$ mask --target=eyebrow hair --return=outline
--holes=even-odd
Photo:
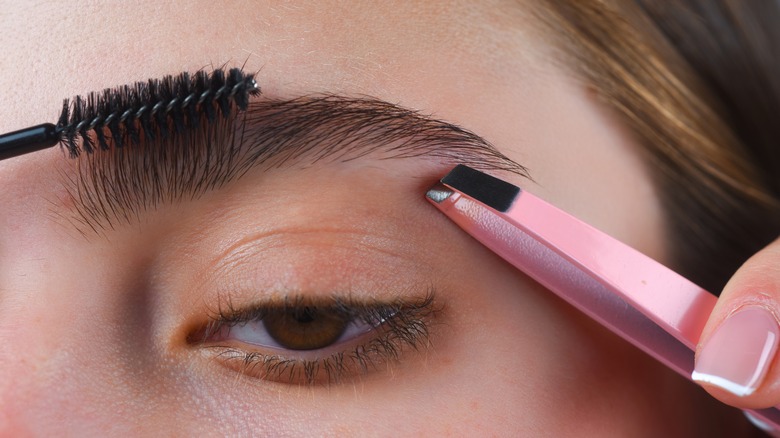
[[[334,95],[311,95],[287,99],[256,98],[245,111],[230,119],[203,126],[173,138],[152,140],[134,147],[118,148],[83,155],[77,159],[77,172],[63,172],[77,228],[84,234],[88,229],[96,233],[135,221],[145,212],[156,209],[160,204],[194,200],[208,191],[217,189],[258,167],[308,166],[324,162],[345,162],[369,156],[380,159],[436,159],[454,164],[463,163],[481,170],[506,171],[530,178],[526,168],[505,156],[483,138],[463,128],[373,97],[350,97]]]

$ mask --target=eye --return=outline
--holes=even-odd
[[[213,316],[211,321],[189,336],[190,343],[210,353],[215,360],[232,369],[246,375],[280,383],[306,385],[337,383],[370,372],[377,372],[400,360],[403,354],[420,350],[429,344],[429,326],[436,312],[433,290],[416,299],[369,302],[335,297],[313,301],[302,298],[286,299],[283,304],[262,303],[243,309],[229,305]]]
[[[358,319],[343,309],[304,306],[287,308],[274,308],[265,310],[263,317],[224,327],[213,339],[233,340],[263,347],[304,351],[325,349],[341,342],[347,342],[376,328],[383,321],[370,318]]]

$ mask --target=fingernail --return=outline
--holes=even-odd
[[[718,386],[738,396],[746,396],[752,394],[762,382],[776,352],[780,338],[780,327],[772,314],[762,307],[747,307],[728,317],[715,331],[706,342],[697,358],[692,379],[699,382],[704,382]]]
[[[766,422],[758,418],[749,412],[744,410],[743,413],[748,420],[755,426],[765,432],[773,436],[778,436],[778,431],[773,426]]]

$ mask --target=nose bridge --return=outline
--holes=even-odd
[[[0,246],[0,436],[27,436],[26,429],[36,433],[63,428],[66,423],[79,430],[85,423],[110,428],[110,420],[119,410],[127,415],[149,413],[158,390],[152,382],[165,382],[167,369],[161,370],[159,353],[155,355],[153,310],[156,306],[141,269],[130,268],[103,254],[92,251],[78,259],[78,251],[66,246],[29,249],[14,243],[17,257],[9,257]]]
[[[125,270],[106,257],[109,248],[118,253],[116,245],[105,244],[95,249],[96,241],[76,233],[68,227],[68,218],[56,213],[52,203],[62,194],[55,191],[59,185],[46,185],[49,177],[22,163],[17,171],[12,167],[3,168],[0,174],[0,270],[0,436],[27,436],[53,432],[57,435],[75,425],[98,422],[99,413],[117,413],[133,395],[128,391],[138,389],[127,383],[144,382],[141,371],[129,370],[129,358],[143,356],[137,349],[144,348],[148,337],[138,341],[132,350],[126,343],[139,338],[135,329],[149,323],[137,319],[144,315],[146,303],[133,296],[134,301],[125,299],[134,291],[118,279]]]

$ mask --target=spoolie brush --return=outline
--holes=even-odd
[[[60,144],[66,148],[72,158],[79,156],[81,152],[92,153],[96,150],[137,145],[144,141],[174,137],[188,130],[196,129],[206,123],[211,124],[220,119],[229,119],[233,111],[245,111],[248,105],[250,96],[258,95],[261,91],[252,74],[245,74],[241,69],[233,68],[226,73],[221,68],[209,73],[201,71],[191,75],[187,73],[147,81],[74,98],[72,102],[66,99],[57,124],[45,123],[9,133],[0,136],[0,160],[40,150]]]

